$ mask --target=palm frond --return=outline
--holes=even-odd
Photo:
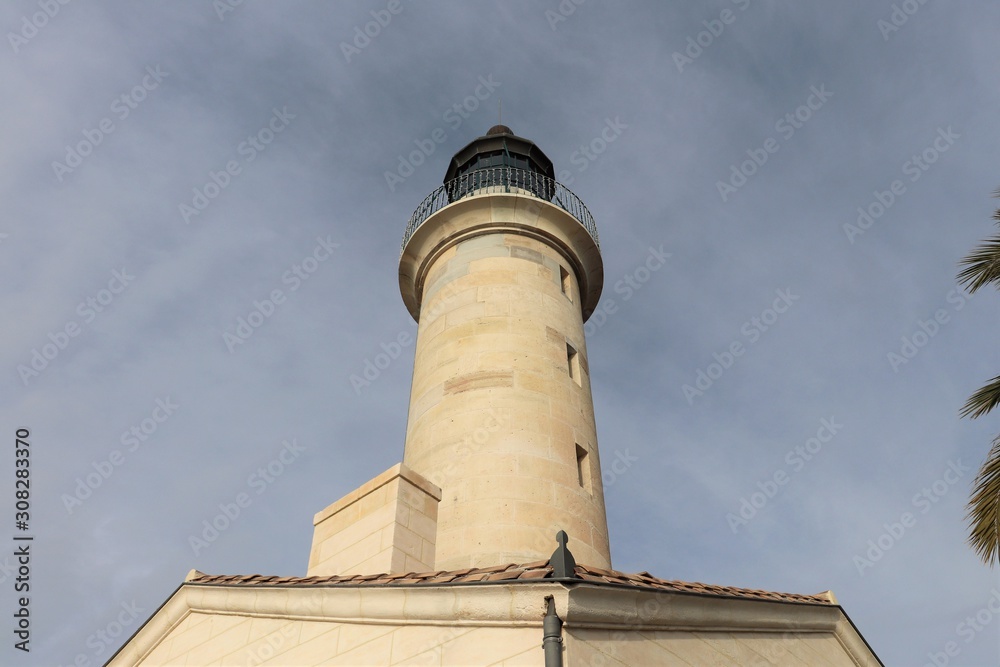
[[[991,566],[1000,559],[1000,436],[994,439],[990,452],[977,474],[972,495],[967,506],[970,531],[968,542],[984,563]]]
[[[966,417],[977,418],[988,413],[1000,403],[1000,376],[997,376],[984,386],[979,389],[968,398],[960,413],[961,417]]]
[[[959,266],[964,267],[957,276],[958,282],[963,285],[972,293],[985,286],[991,284],[1000,287],[1000,236],[996,236],[986,240],[960,261]],[[1000,209],[993,215],[1000,224]]]

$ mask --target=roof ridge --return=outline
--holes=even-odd
[[[477,568],[473,567],[449,571],[439,570],[422,572],[284,577],[258,575],[213,575],[193,570],[185,578],[185,584],[253,586],[299,586],[354,585],[365,586],[432,585],[464,583],[536,582],[551,578],[553,568],[547,561],[536,561],[526,564],[511,563]],[[839,605],[831,590],[815,594],[798,594],[705,583],[663,579],[644,571],[634,574],[577,563],[574,574],[583,582],[714,596],[827,605]]]

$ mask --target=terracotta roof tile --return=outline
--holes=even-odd
[[[532,569],[528,569],[521,573],[519,579],[537,579],[546,577],[550,572],[550,570],[546,568],[534,568]]]
[[[502,571],[510,569],[512,567],[521,567],[516,565],[510,564],[500,565],[491,566],[484,568],[478,568],[477,571],[486,573]]]
[[[546,560],[531,563],[498,565],[484,568],[466,568],[461,570],[353,575],[342,575],[299,577],[281,577],[257,575],[211,575],[193,571],[186,583],[202,585],[265,586],[317,586],[356,585],[367,586],[425,585],[457,583],[540,581],[551,577],[552,568]],[[812,595],[794,594],[655,578],[647,572],[630,574],[578,564],[575,571],[577,577],[582,582],[616,585],[647,590],[657,590],[713,596],[825,605],[836,605],[835,600],[827,593]]]

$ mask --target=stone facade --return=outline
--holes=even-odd
[[[404,299],[419,323],[403,463],[441,487],[436,562],[442,570],[544,559],[551,553],[554,533],[563,529],[574,539],[574,551],[581,562],[610,568],[610,553],[584,326],[585,312],[599,296],[603,275],[596,243],[577,221],[559,207],[526,195],[474,195],[437,211],[416,230],[405,247],[399,271]]]
[[[433,570],[436,535],[437,507],[442,490],[402,464],[398,464],[317,514],[314,519],[314,533],[307,576],[340,574],[363,574]]]
[[[533,580],[471,582],[466,585],[402,583],[405,578],[363,585],[311,579],[284,584],[236,577],[232,583],[216,583],[230,578],[194,574],[107,664],[116,667],[186,665],[297,667],[328,665],[524,665],[543,666],[542,621],[549,596],[563,624],[563,664],[574,667],[658,665],[801,665],[835,667],[874,667],[880,663],[834,600],[813,596],[808,603],[753,598],[763,593],[730,589],[696,594],[580,581],[576,583]]]

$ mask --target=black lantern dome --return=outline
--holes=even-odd
[[[514,135],[511,129],[504,125],[495,125],[484,135],[475,139],[454,155],[444,178],[450,200],[454,201],[481,188],[499,186],[526,190],[547,201],[553,199],[554,169],[551,160],[531,141]]]
[[[557,206],[575,218],[586,230],[594,241],[595,249],[599,249],[598,232],[592,216],[579,197],[555,180],[553,162],[531,141],[516,135],[507,125],[497,124],[457,152],[451,160],[444,179],[444,184],[428,195],[416,208],[408,221],[401,246],[401,256],[415,231],[427,220],[440,210],[466,197],[505,194],[538,198]]]
[[[454,178],[478,169],[497,166],[505,166],[532,171],[551,178],[555,176],[551,160],[531,141],[514,135],[511,129],[504,125],[495,125],[484,135],[472,141],[454,155],[444,178],[446,183]]]

